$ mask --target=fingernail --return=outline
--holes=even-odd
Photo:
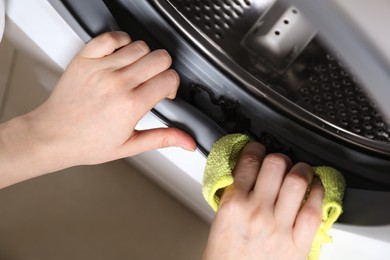
[[[193,152],[196,151],[196,147],[197,148],[195,144],[195,146],[191,144],[183,144],[181,147],[182,149]]]
[[[184,149],[191,152],[195,152],[197,148],[198,147],[191,147],[190,148],[186,148]]]

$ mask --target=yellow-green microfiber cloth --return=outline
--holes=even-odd
[[[218,210],[220,199],[223,193],[224,188],[234,183],[232,173],[241,152],[244,147],[250,140],[248,136],[241,134],[232,134],[223,137],[215,143],[207,159],[203,180],[203,195],[208,204],[216,211]],[[323,203],[323,217],[321,225],[314,240],[308,259],[315,260],[319,258],[321,245],[332,242],[332,238],[327,234],[333,224],[338,218],[342,212],[342,203],[345,187],[345,181],[340,172],[330,167],[314,167],[315,174],[321,179],[325,192]]]

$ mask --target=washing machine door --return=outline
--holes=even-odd
[[[104,31],[120,28],[127,31],[136,37],[146,40],[154,48],[166,48],[175,55],[175,67],[182,76],[183,89],[189,89],[187,102],[202,109],[202,105],[207,104],[202,114],[195,108],[173,103],[160,104],[156,109],[157,114],[169,124],[181,127],[194,135],[206,155],[215,139],[227,132],[238,131],[242,130],[253,134],[255,138],[260,140],[278,151],[283,150],[287,153],[291,150],[283,147],[291,147],[293,151],[291,155],[298,160],[303,160],[315,164],[335,164],[350,176],[355,175],[360,172],[362,177],[353,186],[350,181],[346,193],[344,211],[341,221],[349,224],[370,225],[388,224],[390,220],[390,212],[383,205],[390,203],[389,178],[386,170],[390,163],[386,158],[379,157],[374,153],[350,149],[342,143],[338,143],[323,136],[312,130],[294,118],[287,116],[268,104],[270,95],[263,93],[255,97],[244,90],[245,84],[239,84],[228,75],[228,71],[218,66],[218,62],[211,62],[212,58],[206,54],[211,52],[213,47],[200,49],[192,42],[190,36],[195,37],[196,30],[190,35],[180,34],[180,28],[186,21],[179,17],[169,16],[166,9],[159,9],[157,3],[178,1],[162,1],[158,0],[142,1],[119,0],[115,1],[91,0],[81,2],[74,0],[63,1],[55,0],[49,0],[59,12],[86,41],[96,35]],[[218,124],[213,120],[209,120],[214,114],[228,120]],[[278,133],[277,139],[268,133]],[[241,69],[236,67],[232,71],[236,72]],[[207,102],[207,98],[212,99],[212,104]],[[99,23],[94,22],[95,18],[100,19]],[[218,128],[224,124],[224,129]],[[191,31],[189,26],[187,33]],[[183,98],[187,97],[184,92]],[[158,37],[154,37],[159,32]]]

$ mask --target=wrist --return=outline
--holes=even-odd
[[[54,163],[56,154],[52,148],[51,149],[50,141],[45,139],[36,126],[33,119],[30,114],[27,114],[13,119],[0,125],[0,188],[4,187],[51,172],[55,171],[61,168],[60,165]]]

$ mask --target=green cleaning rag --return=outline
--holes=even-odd
[[[207,159],[203,180],[203,196],[210,206],[217,212],[220,199],[225,188],[233,183],[233,179],[232,172],[243,148],[250,140],[248,136],[241,134],[233,134],[223,137],[215,143]],[[332,238],[327,234],[333,224],[338,218],[342,212],[342,203],[345,187],[345,181],[342,175],[336,170],[330,167],[314,167],[315,174],[321,179],[325,192],[325,196],[323,202],[323,217],[321,225],[314,240],[308,259],[315,260],[319,258],[321,245],[332,242]]]

